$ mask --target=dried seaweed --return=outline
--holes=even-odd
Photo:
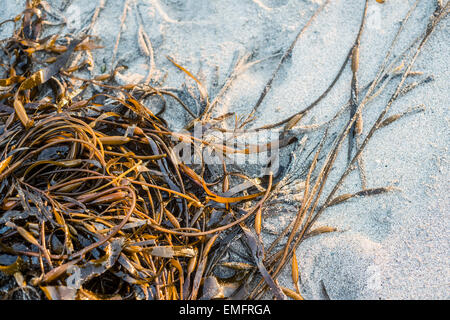
[[[354,170],[354,165],[359,159],[366,146],[376,131],[391,123],[406,114],[411,113],[409,111],[386,118],[385,117],[391,106],[402,93],[406,79],[410,76],[414,63],[436,26],[450,11],[450,4],[448,3],[444,6],[437,6],[435,13],[431,16],[425,31],[419,39],[412,42],[407,51],[413,50],[406,68],[401,70],[401,78],[395,90],[386,106],[381,112],[372,127],[364,138],[362,143],[357,145],[356,155],[352,156],[346,168],[330,192],[324,197],[323,204],[319,206],[319,202],[329,174],[337,157],[344,140],[348,137],[350,130],[357,121],[366,105],[377,93],[373,93],[378,86],[384,87],[382,82],[392,79],[393,75],[386,77],[389,72],[387,66],[393,48],[406,22],[416,7],[418,2],[416,2],[407,14],[401,25],[381,66],[377,75],[365,92],[363,98],[357,103],[357,107],[352,114],[353,115],[343,128],[341,134],[336,137],[331,149],[323,149],[328,152],[322,166],[316,171],[318,154],[323,152],[319,149],[323,146],[323,140],[309,167],[303,200],[295,222],[290,224],[274,242],[279,242],[281,237],[289,233],[287,243],[276,253],[270,252],[277,247],[273,244],[266,253],[267,255],[265,262],[272,277],[276,279],[300,243],[310,237],[321,233],[335,231],[330,226],[324,229],[310,230],[329,206],[342,202],[356,196],[365,196],[378,194],[393,190],[391,187],[386,187],[363,190],[355,194],[347,194],[337,197],[335,195],[348,175]],[[262,279],[258,281],[249,295],[250,299],[262,298],[268,287]]]
[[[105,2],[94,11],[90,26],[79,36],[55,34],[41,39],[46,23],[45,13],[53,10],[45,1],[27,1],[27,6],[17,19],[0,22],[14,24],[13,36],[1,41],[0,59],[4,70],[0,80],[0,253],[15,258],[7,263],[0,259],[0,272],[7,277],[7,284],[1,283],[0,298],[9,299],[208,299],[262,299],[268,291],[276,299],[303,299],[300,289],[300,262],[295,255],[296,249],[306,239],[337,230],[331,226],[315,227],[315,223],[327,208],[356,197],[373,196],[392,191],[392,187],[367,188],[363,178],[361,192],[336,194],[357,163],[364,178],[362,153],[375,132],[419,108],[385,117],[395,100],[432,78],[426,77],[405,87],[406,79],[421,74],[412,72],[414,62],[436,26],[449,11],[450,4],[438,5],[424,34],[413,42],[401,55],[391,59],[392,50],[417,2],[406,15],[375,78],[365,86],[358,83],[357,72],[360,68],[358,55],[367,7],[366,1],[358,34],[332,83],[312,104],[280,122],[254,129],[242,130],[253,118],[279,71],[303,33],[329,1],[319,8],[282,57],[254,107],[243,121],[236,117],[234,131],[220,125],[235,114],[231,113],[212,119],[213,108],[242,71],[260,61],[249,62],[251,55],[241,58],[216,97],[210,100],[206,86],[191,72],[173,59],[168,59],[197,84],[200,109],[196,111],[174,91],[150,85],[155,66],[153,48],[139,15],[138,45],[151,66],[144,84],[116,85],[115,77],[120,67],[116,61],[122,26],[117,37],[110,72],[85,78],[76,72],[93,63],[92,51],[100,46],[89,33]],[[235,154],[248,155],[267,151],[276,142],[282,148],[297,141],[296,132],[321,131],[322,141],[311,146],[300,176],[304,185],[300,207],[295,218],[266,249],[262,240],[265,211],[270,209],[269,201],[281,187],[294,179],[289,173],[272,173],[268,163],[265,175],[257,182],[243,172],[231,172],[224,160],[221,175],[208,175],[208,163],[190,167],[182,162],[174,152],[176,143],[184,142],[201,155],[204,149],[213,150],[223,158]],[[168,96],[194,119],[184,127],[189,130],[198,122],[206,129],[233,133],[234,139],[242,134],[284,126],[280,141],[234,147],[194,136],[193,132],[173,132],[162,118]],[[302,120],[331,90],[341,77],[350,59],[352,68],[351,98],[329,122],[304,127]],[[388,85],[399,78],[397,86],[388,103],[365,136],[362,129],[363,108],[376,98]],[[330,193],[322,194],[343,144],[348,139],[349,143],[347,166]],[[280,286],[276,279],[290,260],[295,290]],[[330,132],[332,126],[349,107],[351,116],[337,135]],[[157,113],[145,101],[149,96],[159,100],[164,107]],[[121,22],[123,26],[131,8],[130,1],[125,1]],[[303,148],[307,140],[304,136],[299,145]],[[244,244],[237,249],[233,247],[235,243]],[[322,281],[324,296],[328,296]]]
[[[233,188],[226,171],[222,190],[231,192],[219,194],[203,176],[181,162],[174,154],[174,139],[196,143],[192,135],[171,132],[164,120],[153,113],[151,107],[143,104],[148,95],[173,97],[184,109],[190,110],[174,93],[146,85],[132,84],[118,87],[114,81],[117,68],[113,66],[111,72],[85,79],[75,73],[86,64],[80,58],[99,47],[87,32],[74,38],[57,34],[39,40],[45,18],[42,12],[52,10],[47,3],[27,2],[27,8],[16,20],[13,36],[2,42],[3,53],[0,57],[7,70],[7,78],[1,79],[0,112],[1,137],[0,154],[1,207],[0,212],[0,252],[17,257],[13,264],[0,266],[0,272],[12,278],[14,284],[2,298],[11,298],[18,290],[23,293],[22,298],[74,299],[193,299],[200,297],[213,297],[205,271],[215,240],[251,217],[261,208],[272,186],[249,194],[250,185],[243,189]],[[258,145],[239,150],[200,140],[204,148],[212,148],[217,152],[260,153]],[[219,224],[210,223],[209,219],[219,206],[231,219]],[[140,28],[141,49],[153,62],[151,44]],[[184,72],[198,82],[203,101],[209,102],[206,90],[190,72],[174,62]],[[222,290],[230,297],[238,286],[233,282]],[[240,172],[240,180],[251,179]],[[92,18],[94,22],[100,11],[99,7]],[[244,203],[251,207],[246,210],[240,208]],[[128,8],[127,2],[122,21],[126,16]]]

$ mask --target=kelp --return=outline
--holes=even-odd
[[[327,226],[313,229],[315,224],[328,207],[339,204],[352,198],[360,196],[372,196],[395,190],[395,187],[365,188],[365,181],[361,181],[363,190],[353,194],[346,193],[336,197],[336,193],[361,159],[363,151],[377,130],[391,124],[403,116],[421,108],[411,108],[405,112],[388,117],[385,116],[393,104],[403,93],[407,78],[413,75],[412,68],[417,58],[438,24],[450,11],[450,2],[445,5],[437,5],[435,11],[429,19],[426,29],[421,36],[414,40],[406,50],[389,64],[393,49],[407,21],[416,8],[419,1],[416,1],[403,20],[382,63],[376,76],[367,89],[359,90],[363,97],[357,98],[355,87],[355,78],[358,62],[353,59],[353,77],[351,86],[356,107],[351,111],[352,116],[342,129],[341,133],[332,138],[331,148],[323,149],[329,127],[326,127],[324,136],[307,171],[304,195],[295,222],[284,229],[266,252],[266,258],[264,262],[272,277],[276,279],[294,253],[296,248],[307,239],[322,234],[337,231],[335,228]],[[351,154],[353,147],[350,131],[357,128],[359,119],[365,106],[375,98],[386,87],[386,83],[394,78],[399,69],[401,70],[401,78],[389,100],[368,132],[359,144],[357,139],[355,155]],[[344,141],[348,136],[349,140],[349,160],[348,164],[329,193],[321,199],[323,190]],[[258,280],[248,298],[253,299],[262,298],[270,286],[262,280]],[[397,68],[399,58],[402,59],[405,55],[407,51],[410,56],[405,68]],[[288,241],[279,251],[273,252],[282,238],[289,233]],[[325,153],[321,166],[317,165],[318,154]],[[362,31],[368,0],[366,2],[360,29]],[[293,291],[285,288],[284,292],[294,299]],[[325,299],[330,299],[321,280],[321,282]],[[359,46],[357,41],[350,52]]]
[[[13,36],[2,41],[1,63],[6,71],[0,82],[0,184],[0,253],[15,256],[17,261],[10,265],[0,265],[0,272],[10,277],[9,288],[3,298],[10,298],[20,291],[23,299],[35,298],[48,299],[193,299],[211,296],[205,271],[216,240],[233,230],[260,210],[272,187],[271,183],[257,191],[252,190],[252,184],[242,189],[233,188],[228,173],[224,176],[222,191],[234,190],[223,194],[215,190],[220,185],[207,182],[207,177],[184,164],[174,154],[174,138],[191,143],[197,142],[192,135],[181,135],[170,130],[163,119],[153,113],[151,106],[144,105],[145,98],[152,95],[164,100],[164,96],[173,97],[180,106],[189,110],[183,101],[174,93],[146,85],[115,85],[116,67],[106,74],[83,78],[76,73],[94,62],[72,63],[75,53],[90,56],[92,51],[100,47],[95,38],[85,33],[77,36],[54,34],[41,39],[46,23],[44,12],[52,10],[48,4],[28,1],[26,9],[14,22]],[[268,146],[250,146],[241,150],[231,150],[224,145],[203,143],[202,147],[225,153],[234,152],[247,154],[264,151]],[[153,51],[147,35],[140,28],[139,37],[141,49],[152,60]],[[171,60],[175,65],[198,83],[202,100],[209,105],[206,88],[187,70]],[[217,225],[208,222],[218,206],[229,219]],[[237,283],[229,283],[221,293],[230,296],[240,287]],[[238,173],[232,181],[251,180],[244,173]],[[243,211],[242,204],[246,204],[251,208]],[[32,289],[33,295],[24,293]]]
[[[140,20],[137,40],[140,50],[148,59],[151,68],[144,84],[117,85],[115,76],[122,67],[115,63],[122,27],[118,34],[109,72],[105,67],[100,75],[80,76],[86,66],[93,67],[92,51],[100,47],[96,38],[88,35],[102,7],[96,9],[89,27],[78,36],[54,34],[41,38],[48,24],[44,12],[51,12],[51,7],[44,1],[27,1],[26,10],[15,19],[4,21],[15,25],[13,35],[1,42],[0,60],[4,72],[0,74],[0,272],[7,280],[0,279],[0,298],[8,299],[91,300],[146,299],[257,299],[265,297],[302,300],[300,270],[302,261],[297,260],[296,250],[306,239],[339,231],[331,226],[315,227],[315,223],[326,209],[354,198],[378,195],[393,191],[394,187],[366,188],[362,153],[375,132],[422,108],[414,108],[386,117],[387,112],[396,99],[433,78],[428,76],[406,87],[405,79],[423,75],[411,70],[414,62],[438,22],[448,13],[450,5],[438,6],[424,34],[400,55],[391,60],[392,49],[417,3],[411,9],[403,21],[375,78],[365,86],[358,83],[359,55],[368,2],[366,1],[357,37],[331,84],[314,102],[280,122],[253,129],[244,129],[253,119],[279,71],[288,59],[301,36],[330,1],[319,7],[281,58],[276,69],[248,116],[240,119],[232,112],[212,119],[212,110],[240,72],[263,60],[248,62],[252,55],[239,59],[216,98],[210,100],[206,86],[192,73],[172,58],[168,58],[176,68],[196,83],[199,96],[195,98],[202,109],[197,112],[173,90],[160,88],[151,81],[154,65],[153,48]],[[208,164],[193,166],[183,163],[174,152],[176,142],[183,142],[201,154],[204,149],[213,150],[224,159],[231,154],[249,155],[268,151],[276,143],[282,148],[297,142],[302,148],[308,139],[296,139],[297,132],[321,131],[321,140],[312,147],[304,170],[299,173],[272,173],[268,162],[267,174],[256,181],[242,172],[231,172],[223,159],[222,174],[210,175]],[[283,127],[280,141],[234,147],[194,136],[193,132],[172,132],[163,117],[168,96],[193,118],[184,129],[192,130],[193,125],[200,123],[203,129],[231,133],[235,138],[242,134]],[[263,239],[265,214],[279,189],[296,178],[301,178],[302,187],[297,215],[266,249]],[[323,124],[304,126],[301,120],[332,90],[349,63],[352,74],[349,100],[331,120]],[[365,137],[362,127],[364,107],[378,96],[389,83],[400,79],[397,89]],[[343,143],[349,139],[348,166],[329,193],[322,194]],[[361,191],[336,195],[345,179],[355,168],[357,163],[361,174]],[[277,278],[289,260],[294,290],[279,285]],[[338,135],[330,133],[331,125],[350,108],[350,117]],[[221,124],[235,116],[235,130],[226,129]],[[126,0],[121,23],[123,27],[129,8]],[[159,99],[158,106],[149,105],[147,97]],[[15,258],[5,263],[2,255]],[[409,61],[405,58],[411,50],[413,54]],[[242,244],[239,251],[233,245],[237,243]],[[328,297],[322,281],[324,296]]]

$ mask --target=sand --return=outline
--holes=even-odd
[[[448,17],[440,23],[412,69],[433,77],[433,81],[421,85],[395,102],[388,115],[398,113],[422,104],[425,111],[409,115],[376,133],[364,153],[368,187],[395,186],[400,190],[380,196],[354,199],[328,209],[316,224],[337,227],[337,232],[306,239],[297,250],[301,279],[300,289],[306,299],[448,299],[450,290],[449,229],[449,101],[450,21]],[[112,59],[129,67],[117,77],[119,82],[145,81],[150,69],[150,60],[138,44],[140,23],[151,41],[154,57],[152,80],[167,88],[179,88],[185,82],[185,90],[194,90],[195,84],[169,62],[165,56],[170,56],[193,73],[205,84],[210,97],[216,97],[239,57],[251,54],[250,61],[262,60],[239,75],[216,106],[214,116],[231,111],[243,116],[249,113],[276,67],[281,54],[287,50],[300,29],[324,0],[143,0],[131,1],[83,0],[73,1],[53,0],[48,2],[55,8],[60,8],[68,23],[67,30],[75,33],[90,23],[92,16],[99,5],[104,4],[91,33],[100,36],[105,47],[95,52],[96,67],[92,72],[97,75],[110,66]],[[250,127],[255,127],[279,121],[301,110],[318,97],[330,84],[345,58],[358,30],[364,1],[334,0],[326,7],[298,41],[291,56],[281,69]],[[388,0],[382,5],[370,0],[367,25],[361,41],[359,82],[366,85],[375,75],[403,18],[415,1]],[[264,241],[268,244],[281,229],[289,223],[298,209],[300,192],[295,183],[279,194],[277,201],[265,214]],[[327,97],[302,121],[304,126],[328,121],[349,98],[351,72],[348,65],[341,78]],[[428,18],[434,11],[436,0],[422,0],[408,22],[394,51],[396,55],[426,29]],[[396,81],[364,110],[365,135],[395,89]],[[175,104],[170,106],[164,115],[174,129],[180,129],[192,118]],[[13,17],[22,10],[23,1],[6,0],[6,10],[0,11],[0,20]],[[346,164],[346,145],[325,190],[329,190]],[[359,191],[361,187],[357,173],[351,175],[340,193]],[[321,131],[306,132],[297,132],[299,140],[305,138],[309,147],[319,141]],[[284,162],[293,151],[301,161],[308,152],[295,145],[281,152]],[[278,278],[280,284],[293,288],[289,267]],[[126,17],[118,50],[114,48],[122,17]],[[1,38],[11,33],[11,25],[0,28]],[[300,172],[305,167],[300,161],[292,170]],[[129,9],[124,16],[124,3],[128,3]],[[250,166],[249,171],[256,175],[258,170]]]

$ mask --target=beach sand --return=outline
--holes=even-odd
[[[449,233],[450,187],[449,164],[450,40],[450,20],[447,16],[437,27],[412,68],[434,78],[399,98],[387,115],[399,113],[422,104],[425,111],[411,114],[376,132],[363,154],[368,187],[395,186],[398,190],[378,196],[356,198],[326,210],[316,225],[337,227],[337,232],[317,236],[304,241],[297,250],[301,278],[300,289],[305,299],[449,299],[450,286]],[[74,1],[48,0],[53,7],[62,9],[68,23],[66,31],[75,33],[89,24],[95,9],[104,4],[90,33],[100,36],[104,48],[94,51],[96,65],[92,73],[99,74],[110,68],[112,59],[127,66],[116,78],[120,83],[143,82],[150,73],[152,80],[168,88],[195,88],[195,83],[173,65],[165,56],[170,56],[198,77],[205,85],[211,98],[216,97],[239,57],[250,55],[249,61],[262,60],[237,76],[214,109],[214,116],[234,111],[239,115],[247,115],[255,104],[283,54],[312,14],[325,1],[315,0],[116,0],[80,0]],[[278,122],[305,108],[327,88],[337,73],[354,41],[360,24],[364,1],[334,0],[323,10],[297,42],[290,58],[280,69],[250,128]],[[359,82],[363,86],[373,79],[403,19],[415,1],[388,0],[383,4],[370,0],[366,27],[361,38]],[[264,241],[267,245],[296,215],[302,190],[294,183],[280,193],[275,204],[264,212]],[[303,126],[328,121],[349,99],[352,73],[348,65],[334,88],[302,121]],[[407,23],[394,50],[396,56],[426,30],[428,20],[435,8],[436,0],[421,0]],[[365,136],[395,90],[398,80],[394,80],[363,112]],[[191,120],[189,114],[170,103],[164,117],[175,131]],[[345,144],[323,193],[330,191],[346,164],[346,144]],[[150,70],[151,63],[138,41],[140,28],[149,36],[154,54],[154,67]],[[0,20],[13,17],[22,10],[24,1],[6,0],[6,10],[0,11]],[[338,194],[359,191],[362,187],[356,170],[349,177]],[[299,132],[299,140],[305,138],[308,146],[315,146],[320,140],[322,131]],[[295,145],[281,152],[284,160],[293,152],[301,161],[307,152]],[[282,285],[293,289],[289,265],[277,280]],[[0,28],[1,38],[11,33],[11,24]],[[118,49],[114,49],[123,16],[124,22]],[[300,161],[293,170],[302,171],[305,164]]]

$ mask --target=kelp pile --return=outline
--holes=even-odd
[[[164,107],[167,97],[173,99],[194,118],[185,128],[192,130],[194,123],[209,129],[230,116],[211,118],[212,110],[238,73],[255,63],[239,62],[216,99],[210,103],[206,89],[190,72],[172,60],[176,67],[197,83],[202,109],[198,116],[173,92],[145,84],[117,85],[114,78],[118,68],[113,68],[110,73],[84,78],[76,72],[93,65],[90,52],[99,47],[97,40],[86,31],[79,35],[44,35],[48,5],[45,1],[27,1],[27,8],[14,19],[0,23],[14,25],[13,35],[0,43],[0,298],[8,299],[261,299],[270,289],[271,297],[301,299],[298,266],[295,250],[306,238],[337,230],[331,227],[312,228],[325,209],[356,197],[375,195],[390,191],[392,187],[366,188],[361,154],[375,132],[417,109],[385,117],[394,101],[429,78],[405,86],[407,78],[423,75],[411,71],[416,59],[435,27],[449,11],[449,5],[438,5],[424,34],[399,56],[391,59],[391,51],[417,3],[413,6],[404,19],[374,80],[365,86],[358,85],[359,47],[367,10],[366,2],[358,35],[334,81],[312,104],[281,122],[251,130],[258,131],[282,128],[280,147],[296,142],[295,133],[303,117],[324,98],[340,78],[347,64],[351,62],[352,79],[350,100],[327,124],[300,128],[300,130],[322,130],[322,139],[313,149],[304,174],[274,178],[268,163],[267,176],[255,180],[241,172],[229,171],[224,161],[221,177],[211,181],[206,164],[193,168],[183,163],[173,150],[180,140],[194,148],[210,148],[219,154],[250,154],[267,150],[269,144],[253,145],[240,149],[199,139],[190,134],[171,131],[161,115],[146,103],[149,97],[157,98]],[[265,208],[272,195],[296,176],[303,181],[303,192],[297,215],[268,248],[264,247],[261,235]],[[387,84],[399,79],[395,92],[364,138],[362,129],[363,109],[386,88]],[[329,1],[325,1],[300,32],[284,55],[249,116],[237,126],[243,133],[267,94],[280,67],[290,56],[297,41]],[[349,138],[348,164],[330,193],[322,194],[342,145]],[[356,168],[360,169],[363,189],[357,193],[336,195],[344,180]],[[280,286],[275,279],[290,260],[295,291]],[[236,261],[224,259],[232,243],[238,240],[242,242],[247,255]],[[329,134],[330,126],[350,108],[350,118],[336,135]],[[141,27],[140,45],[153,65],[151,43]],[[229,270],[226,277],[214,271],[218,268]],[[82,61],[72,57],[84,54],[88,57]],[[217,125],[217,131],[227,131]]]
[[[0,269],[3,298],[96,299],[195,299],[203,292],[204,274],[210,251],[221,232],[240,225],[261,208],[271,188],[271,177],[265,188],[250,187],[245,196],[219,196],[209,189],[216,185],[229,183],[230,172],[220,181],[207,183],[202,176],[177,160],[173,152],[174,144],[183,137],[170,131],[163,120],[140,102],[147,97],[170,95],[149,86],[115,86],[107,83],[114,74],[101,75],[93,79],[81,79],[73,73],[84,67],[84,63],[66,68],[75,52],[82,52],[99,47],[87,34],[76,38],[53,35],[41,38],[44,21],[38,2],[28,2],[25,11],[14,20],[3,22],[15,24],[14,36],[2,41],[2,66],[5,77],[0,80],[0,155],[0,250],[2,258]],[[237,209],[236,204],[259,199],[249,210]],[[227,213],[230,217],[211,223],[210,217]],[[15,260],[11,265],[3,265],[8,257]],[[246,175],[240,174],[235,179],[247,179]]]

